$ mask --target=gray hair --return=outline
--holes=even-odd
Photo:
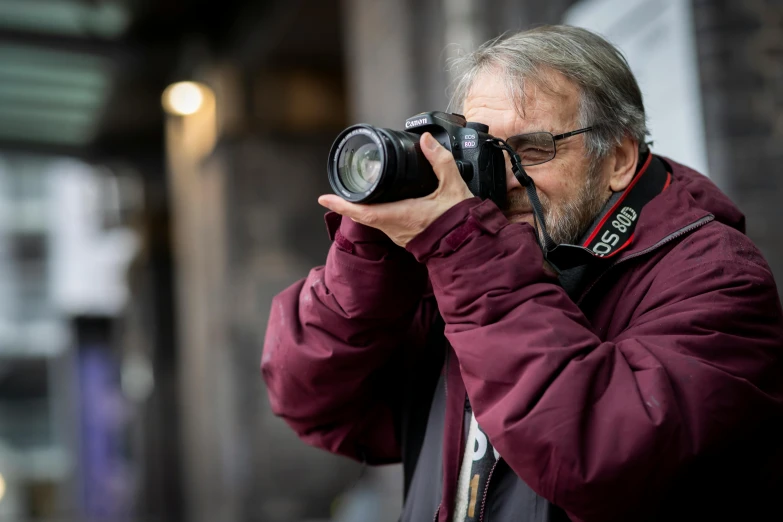
[[[582,28],[560,25],[539,27],[508,36],[504,35],[486,43],[473,52],[452,59],[449,66],[456,80],[450,106],[461,108],[476,78],[482,73],[497,68],[504,74],[510,96],[515,99],[519,108],[523,107],[524,83],[529,81],[540,87],[554,92],[558,91],[547,72],[557,71],[575,83],[580,91],[579,127],[594,126],[594,130],[584,135],[587,151],[594,159],[602,158],[627,135],[639,143],[640,152],[647,151],[646,138],[648,132],[641,92],[626,60],[617,48],[600,36]]]

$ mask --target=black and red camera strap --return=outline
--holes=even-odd
[[[636,225],[642,208],[650,201],[668,187],[671,181],[671,176],[663,160],[648,153],[633,179],[626,189],[610,198],[606,208],[598,217],[580,244],[556,244],[547,231],[542,208],[533,179],[525,172],[519,157],[505,141],[496,138],[492,141],[496,146],[506,151],[510,155],[514,175],[526,191],[532,206],[535,222],[539,231],[539,243],[546,259],[556,270],[560,271],[587,264],[597,259],[611,258],[632,245]]]

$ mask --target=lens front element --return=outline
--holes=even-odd
[[[343,185],[350,191],[357,193],[363,193],[371,189],[377,182],[382,171],[382,155],[377,145],[365,135],[358,135],[351,138],[347,143],[338,160],[338,174]]]

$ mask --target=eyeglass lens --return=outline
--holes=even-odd
[[[552,133],[544,132],[540,132],[516,136],[508,140],[510,145],[520,157],[522,166],[530,166],[546,162],[554,158],[555,154],[555,144]]]

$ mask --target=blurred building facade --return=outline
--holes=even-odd
[[[445,60],[506,31],[566,21],[592,27],[624,47],[650,104],[654,143],[707,172],[748,215],[748,233],[765,253],[781,287],[783,274],[781,145],[783,141],[782,1],[658,0],[525,0],[271,0],[266,2],[150,0],[36,0],[0,0],[0,116],[0,234],[0,486],[1,519],[319,522],[390,522],[397,519],[402,487],[399,468],[369,469],[304,445],[270,410],[258,368],[271,297],[323,261],[329,245],[316,197],[329,190],[324,167],[330,144],[338,132],[355,121],[397,129],[410,114],[447,107],[450,76]],[[161,97],[167,85],[188,80],[199,95],[194,111],[179,111]]]

